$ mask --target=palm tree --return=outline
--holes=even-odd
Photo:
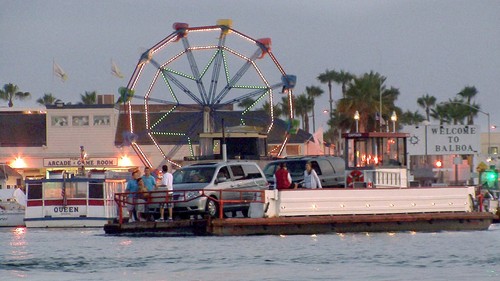
[[[37,100],[36,102],[41,105],[50,105],[55,103],[60,100],[58,99],[51,94],[53,93],[45,93],[44,96],[38,99]]]
[[[417,99],[417,104],[423,108],[425,108],[424,109],[426,113],[426,117],[427,121],[430,121],[431,113],[430,115],[432,107],[435,106],[436,102],[436,98],[433,96],[429,96],[429,94],[427,94]]]
[[[300,116],[302,121],[303,127],[304,130],[309,133],[309,117],[308,115],[312,108],[312,100],[305,95],[306,94],[302,94],[298,96],[297,97],[295,101],[295,111],[296,115]]]
[[[443,106],[445,111],[446,111],[450,121],[452,121],[454,125],[462,124],[466,123],[464,122],[468,117],[470,112],[474,110],[468,105],[458,98],[453,98],[455,99],[450,99],[446,104],[445,102]]]
[[[237,105],[237,106],[241,108],[246,109],[253,105],[255,102],[255,100],[251,98],[248,97],[240,101]]]
[[[367,132],[375,130],[376,125],[375,113],[380,111],[389,113],[393,111],[400,112],[402,111],[394,104],[399,95],[399,90],[395,88],[386,89],[384,85],[386,78],[378,73],[372,71],[369,73],[365,73],[363,76],[354,78],[350,84],[346,93],[346,97],[341,99],[338,103],[337,108],[340,114],[345,116],[339,118],[351,121],[342,124],[342,130],[352,130],[354,122],[352,121],[355,111],[359,112],[361,120],[359,130]]]
[[[92,91],[92,92],[85,91],[85,93],[80,95],[81,97],[81,102],[78,103],[80,104],[89,105],[96,104],[97,102],[97,97],[96,91]]]
[[[343,70],[341,70],[338,74],[335,80],[333,80],[337,83],[341,84],[342,90],[343,98],[345,98],[347,90],[347,86],[355,77],[356,76],[352,74]]]
[[[467,124],[472,126],[474,117],[478,115],[478,110],[474,109],[473,107],[479,108],[478,106],[471,104],[472,100],[478,93],[477,89],[473,86],[466,86],[458,93],[457,94],[460,98],[465,100],[463,102],[470,106],[469,110],[470,109],[472,109],[467,117]]]
[[[313,132],[317,131],[316,130],[315,119],[315,112],[314,107],[315,103],[314,99],[319,97],[323,94],[323,90],[320,88],[316,86],[309,86],[311,87],[306,87],[306,92],[307,96],[311,99],[312,103],[312,112],[313,128]]]
[[[412,112],[408,110],[401,114],[401,116],[399,119],[399,123],[403,125],[417,125],[426,120],[424,116],[417,111]]]
[[[282,109],[280,104],[275,104],[277,105],[273,105],[273,115],[276,116],[281,116],[282,114]],[[266,114],[270,114],[270,105],[269,101],[267,101],[261,106],[263,107],[259,110],[263,110]]]
[[[339,74],[334,70],[331,71],[327,69],[324,73],[320,74],[317,78],[321,83],[327,83],[329,92],[330,113],[331,116],[333,113],[333,106],[332,87],[332,82],[336,82],[338,78]]]
[[[435,119],[438,120],[440,125],[446,124],[450,122],[450,118],[447,110],[445,105],[443,104],[438,104],[433,108],[431,109],[430,116]]]
[[[10,83],[4,85],[3,90],[0,90],[0,99],[7,101],[8,101],[8,105],[9,107],[13,107],[13,99],[16,99],[23,100],[30,97],[32,95],[28,92],[20,92],[18,86],[14,84]]]
[[[280,112],[282,113],[281,115],[288,119],[290,118],[290,112],[289,99],[288,95],[284,96],[283,96],[280,103],[279,102],[280,108]],[[292,95],[292,103],[293,107],[295,106],[296,96]]]

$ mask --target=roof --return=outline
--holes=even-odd
[[[3,180],[8,178],[9,176],[14,177],[22,177],[22,175],[8,165],[6,164],[0,164],[0,179],[2,179]]]
[[[174,112],[168,113],[163,112],[161,113],[149,113],[149,120],[150,124],[154,124],[159,120],[164,120],[153,126],[153,135],[156,141],[162,145],[167,145],[188,144],[188,138],[191,143],[199,143],[199,134],[203,132],[203,112]],[[246,126],[254,126],[265,130],[270,121],[268,115],[261,111],[251,111],[247,112],[243,115],[243,111],[218,111],[214,119],[216,124],[220,124],[223,119],[225,128],[240,126],[242,117]],[[153,145],[152,140],[148,137],[145,122],[145,115],[141,113],[132,113],[132,121],[134,125],[134,132],[137,136],[137,143],[140,145]],[[267,144],[277,144],[282,142],[288,126],[284,120],[279,119],[275,119],[273,127],[267,137]],[[120,113],[115,140],[115,144],[119,145],[123,143],[123,137],[124,133],[129,132],[128,115]],[[287,143],[304,143],[312,135],[300,129],[296,134],[292,135]],[[215,131],[221,131],[220,125],[216,125]]]
[[[46,114],[39,114],[35,113],[31,114],[27,114],[20,112],[15,114],[11,113],[2,113],[0,115],[0,146],[7,147],[39,147],[46,144]]]

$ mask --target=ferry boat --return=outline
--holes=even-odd
[[[0,189],[0,227],[9,227],[24,226],[25,208],[25,201],[23,205],[23,198],[17,198],[14,193],[15,189]]]
[[[26,180],[27,199],[26,215],[24,220],[27,227],[51,227],[60,228],[83,227],[101,227],[107,222],[116,218],[118,212],[116,203],[114,201],[114,194],[125,190],[125,179],[114,179],[106,178],[105,174],[90,175],[90,177],[79,177],[68,175],[62,171],[57,175],[52,174],[48,179]]]
[[[407,231],[476,230],[487,230],[497,215],[490,212],[482,212],[479,194],[476,186],[411,186],[407,166],[406,140],[408,134],[400,133],[370,132],[372,133],[348,133],[343,136],[346,140],[345,150],[346,162],[346,182],[344,188],[340,188],[240,191],[255,193],[254,200],[244,200],[250,204],[249,218],[226,218],[221,211],[219,218],[207,218],[200,220],[165,222],[148,222],[126,223],[121,213],[117,221],[105,225],[104,229],[107,234],[113,234],[145,232],[162,232],[173,235],[178,231],[184,235],[189,228],[194,235],[215,235],[312,234],[338,232]],[[166,191],[158,190],[150,195],[154,202],[170,200]],[[210,198],[223,210],[223,204],[233,204],[235,200],[223,201],[224,193],[218,199]],[[115,194],[117,204],[124,206],[126,202],[126,194]],[[201,190],[199,196],[206,196]]]

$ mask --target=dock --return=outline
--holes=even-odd
[[[176,220],[172,222],[142,222],[126,223],[110,222],[104,226],[105,233],[111,235],[150,235],[173,236],[198,236],[202,235],[225,236],[264,235],[303,235],[337,233],[368,232],[400,232],[404,231],[427,232],[475,230],[487,230],[496,216],[490,213],[482,212],[452,212],[448,213],[392,214],[370,215],[345,215],[278,217],[270,218],[236,218],[184,220]]]

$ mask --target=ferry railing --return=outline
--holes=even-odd
[[[144,205],[145,209],[151,206],[158,206],[163,203],[167,204],[171,203],[175,205],[175,203],[181,203],[193,201],[198,199],[204,197],[217,203],[219,210],[218,214],[221,219],[224,217],[224,206],[229,205],[259,203],[265,203],[265,190],[234,189],[230,190],[211,189],[179,190],[170,191],[166,190],[156,190],[145,192],[133,192],[115,193],[114,199],[118,207],[118,220],[121,225],[124,218],[123,209],[127,207],[127,205]],[[144,202],[136,200],[141,198]],[[128,200],[130,196],[133,200]],[[194,196],[193,194],[198,194]]]

